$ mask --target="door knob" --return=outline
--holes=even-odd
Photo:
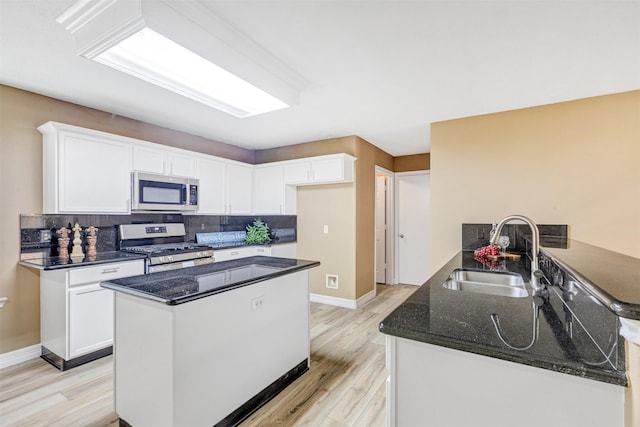
[[[404,234],[399,234],[400,239],[401,238],[404,238]]]

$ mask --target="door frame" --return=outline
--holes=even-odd
[[[398,183],[399,179],[395,179],[394,182],[394,230],[399,230],[399,198]],[[400,243],[398,233],[394,231],[393,243],[395,248],[394,255],[394,267],[398,265],[399,265],[399,252],[398,248]],[[417,170],[419,171],[400,172],[396,172],[395,176],[399,178],[404,176],[417,175],[430,175],[430,170]],[[399,284],[399,269],[394,268],[393,284]]]
[[[394,238],[396,226],[396,209],[395,202],[396,186],[395,173],[375,164],[374,185],[374,194],[377,194],[377,174],[384,174],[387,178],[387,188],[385,205],[388,216],[387,221],[386,246],[387,257],[386,261],[387,263],[385,277],[385,284],[398,284],[394,279],[396,276],[395,268],[396,252],[396,242]],[[374,257],[373,261],[374,269],[374,290],[377,283],[375,269],[377,258],[377,245],[374,245]],[[375,229],[377,221],[377,210],[374,202],[374,222],[373,226],[374,240],[376,231]]]

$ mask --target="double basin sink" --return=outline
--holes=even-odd
[[[459,268],[454,270],[443,284],[446,289],[459,291],[518,298],[524,298],[529,296],[522,275],[515,273],[476,270]]]

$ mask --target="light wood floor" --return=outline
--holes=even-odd
[[[241,427],[258,426],[308,426],[329,427],[358,426],[385,426],[385,383],[386,379],[384,337],[377,329],[380,321],[417,288],[412,286],[378,286],[378,296],[360,309],[354,310],[311,303],[311,365],[309,371],[243,423]],[[118,426],[118,419],[113,407],[113,382],[112,356],[61,373],[42,360],[36,359],[0,370],[0,425],[4,427],[15,426]]]

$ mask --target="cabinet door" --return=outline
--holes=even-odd
[[[130,209],[130,194],[131,146],[125,143],[106,139],[89,138],[79,135],[67,134],[61,135],[59,149],[59,181],[58,194],[59,200],[58,211],[78,213],[88,212],[111,213],[128,213]]]
[[[310,162],[305,161],[303,162],[293,162],[289,163],[284,166],[284,180],[286,184],[306,183],[310,181]]]
[[[195,170],[195,158],[191,156],[183,154],[175,153],[167,153],[167,165],[168,163],[167,173],[171,175],[190,177],[195,177],[194,168]]]
[[[245,166],[237,164],[227,164],[226,184],[227,214],[232,214],[236,215],[243,214],[251,214],[253,202],[253,167],[250,165]]]
[[[313,182],[335,181],[339,181],[343,179],[343,158],[331,158],[327,159],[314,160],[311,162],[312,174],[311,172]]]
[[[162,150],[145,146],[134,145],[133,150],[133,170],[153,173],[164,174],[165,172],[166,153]]]
[[[110,346],[113,341],[113,291],[100,287],[99,282],[70,289],[68,292],[69,296],[69,357],[71,358]]]
[[[284,213],[284,173],[282,165],[267,167],[259,167],[254,170],[254,210],[256,214],[280,214]]]
[[[207,158],[197,158],[196,165],[197,172],[196,176],[199,180],[198,196],[199,198],[199,214],[226,214],[225,207],[226,207],[225,192],[226,164],[222,162]]]

